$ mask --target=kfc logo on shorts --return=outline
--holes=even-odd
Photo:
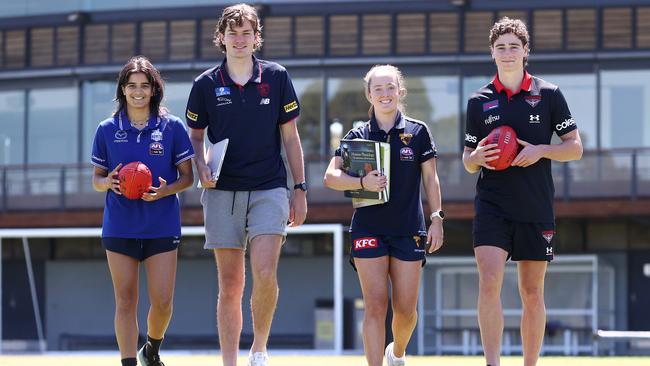
[[[354,240],[354,249],[355,251],[360,250],[373,248],[377,248],[378,244],[377,242],[377,238],[367,237],[363,238],[359,238]]]

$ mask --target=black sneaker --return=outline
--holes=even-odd
[[[144,366],[164,366],[164,362],[160,361],[160,355],[156,354],[149,356],[147,355],[146,348],[151,346],[149,342],[146,342],[140,349],[137,354],[137,358],[139,363]]]

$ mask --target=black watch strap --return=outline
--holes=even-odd
[[[307,186],[306,182],[302,182],[294,185],[294,190],[297,189],[299,189],[306,192],[307,190]]]

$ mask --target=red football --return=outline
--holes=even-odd
[[[131,199],[140,199],[143,193],[147,191],[152,184],[152,174],[148,167],[144,163],[137,161],[126,164],[119,171],[120,190],[124,197]]]
[[[496,148],[501,150],[500,151],[498,159],[487,162],[488,165],[493,166],[497,170],[503,170],[509,167],[512,162],[517,155],[518,151],[518,145],[516,132],[510,126],[502,125],[492,130],[487,137],[486,144],[497,144]]]

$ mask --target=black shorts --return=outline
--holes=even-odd
[[[102,240],[102,245],[106,250],[126,255],[142,261],[154,255],[170,251],[177,249],[180,244],[180,237],[170,237],[146,239],[123,238],[111,237],[104,237]]]
[[[386,256],[394,257],[404,261],[422,261],[423,266],[426,262],[426,243],[427,237],[418,235],[412,236],[396,236],[378,235],[363,231],[356,231],[351,233],[350,262],[354,269],[356,270],[354,263],[353,258],[376,258]]]
[[[526,260],[545,261],[551,262],[554,257],[554,241],[555,227],[554,223],[538,223],[520,222],[514,221],[488,213],[477,213],[474,219],[473,226],[473,235],[474,247],[487,245],[501,248],[508,252],[508,258],[514,261]]]

